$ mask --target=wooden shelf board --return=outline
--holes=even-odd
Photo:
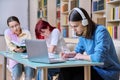
[[[67,24],[65,24],[60,26],[64,27],[68,27],[70,25]]]
[[[61,12],[61,14],[63,14],[68,15],[69,13],[69,11],[64,11],[66,12]]]
[[[105,10],[100,10],[96,11],[93,11],[94,14],[100,14],[98,13],[104,14],[105,12]]]
[[[61,0],[64,2],[68,2],[68,0]]]
[[[113,0],[115,1],[111,1],[107,2],[107,4],[111,4],[116,3],[114,4],[119,3],[120,3],[120,0]]]
[[[120,18],[119,20],[109,20],[107,21],[108,23],[113,22],[120,22]]]
[[[75,44],[78,43],[78,38],[64,38],[65,42],[67,43],[71,43]]]

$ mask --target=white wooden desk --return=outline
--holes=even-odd
[[[3,73],[2,77],[3,75],[3,80],[6,80],[6,62],[7,60],[5,59],[9,58],[14,60],[20,63],[31,67],[35,69],[41,69],[42,72],[41,75],[42,80],[47,80],[47,69],[50,68],[58,68],[67,67],[71,67],[84,66],[84,75],[85,79],[83,80],[90,80],[90,75],[91,77],[90,72],[90,67],[92,66],[96,66],[103,65],[103,63],[97,62],[91,62],[82,60],[76,61],[67,61],[63,63],[49,64],[42,63],[38,63],[32,62],[27,59],[24,59],[23,56],[25,54],[21,53],[8,53],[7,51],[7,53],[4,51],[0,51],[0,55],[4,56],[3,72]]]

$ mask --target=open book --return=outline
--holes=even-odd
[[[22,43],[20,43],[13,41],[10,42],[20,48],[26,48],[26,47],[25,43],[20,42]]]

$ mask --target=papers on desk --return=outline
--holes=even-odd
[[[28,59],[28,57],[27,53],[23,53],[25,54],[21,54],[22,58],[24,59]]]
[[[48,53],[50,59],[51,58],[55,58],[55,54],[53,53]]]
[[[75,61],[79,59],[71,58],[66,58],[66,60],[71,61]]]
[[[48,53],[50,59],[51,58],[56,58],[56,54],[52,53]],[[64,60],[69,61],[75,61],[79,59],[71,58],[67,58]],[[57,56],[57,58],[58,58],[58,57]]]
[[[55,59],[59,59],[61,58],[56,58],[56,54],[52,53],[48,53],[50,59],[51,58]],[[79,59],[71,58],[67,58],[64,60],[69,61],[77,61]],[[28,57],[28,55],[26,54],[21,54],[22,58],[27,59]]]
[[[22,55],[22,58],[27,59],[28,57],[28,55],[24,55],[23,57]]]

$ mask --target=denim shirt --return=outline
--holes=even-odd
[[[111,38],[109,33],[105,27],[101,25],[97,25],[97,27],[92,38],[93,39],[88,39],[84,37],[80,36],[82,37],[79,37],[79,41],[78,44],[77,44],[75,49],[76,53],[81,53],[86,52],[89,56],[90,54],[91,61],[96,62],[104,62],[104,65],[102,66],[94,66],[94,68],[98,73],[104,80],[119,80],[120,65],[115,49],[112,39],[113,38]]]

